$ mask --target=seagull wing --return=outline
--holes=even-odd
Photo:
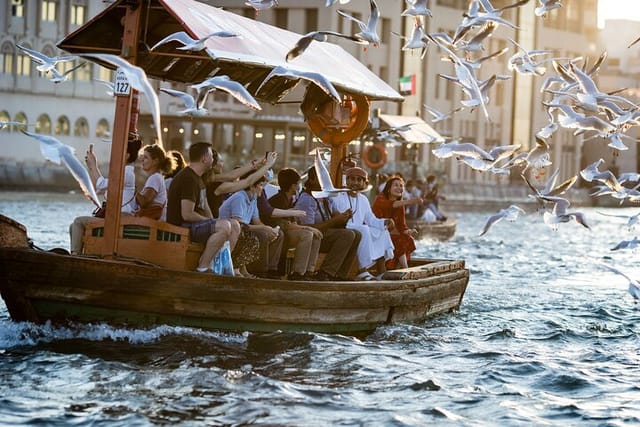
[[[505,212],[506,211],[502,210],[501,211],[489,217],[484,225],[482,230],[479,235],[480,236],[486,234],[493,224],[494,224],[502,220],[505,216]]]
[[[160,92],[166,93],[172,96],[180,98],[184,103],[186,108],[189,109],[196,108],[195,98],[190,94],[182,91],[166,88],[160,88]]]
[[[161,45],[168,43],[172,41],[177,41],[184,45],[194,44],[197,41],[191,37],[184,31],[180,31],[169,35],[164,38],[158,42],[152,47],[148,50],[152,51]]]
[[[62,162],[67,168],[79,184],[86,197],[96,205],[96,207],[100,207],[101,205],[100,201],[97,195],[90,176],[87,170],[80,162],[77,158],[74,153],[75,150],[71,147],[62,143],[60,149]]]

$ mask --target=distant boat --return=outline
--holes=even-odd
[[[446,221],[426,221],[419,219],[406,219],[409,228],[414,228],[419,232],[416,240],[429,239],[441,241],[446,241],[452,239],[456,233],[457,223],[456,219],[448,217]]]

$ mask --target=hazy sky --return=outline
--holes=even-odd
[[[603,28],[605,19],[627,19],[640,21],[640,0],[598,0],[598,26]]]

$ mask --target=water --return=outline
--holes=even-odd
[[[601,260],[640,278],[639,253],[608,250],[621,240],[637,235],[638,230],[628,231],[618,219],[599,215],[595,209],[584,209],[593,228],[591,232],[574,223],[561,225],[557,232],[550,229],[528,208],[529,213],[515,223],[499,222],[482,238],[476,237],[491,211],[460,214],[456,239],[446,243],[420,242],[419,255],[465,259],[471,271],[471,280],[460,311],[419,324],[382,327],[363,339],[334,335],[297,333],[235,334],[162,326],[146,330],[118,329],[103,325],[59,327],[10,322],[4,302],[0,302],[0,424],[5,425],[340,425],[421,426],[426,424],[475,426],[534,425],[639,425],[640,377],[639,310],[627,292],[627,281],[595,264]],[[89,214],[92,206],[79,195],[0,192],[0,212],[26,225],[30,236],[41,248],[68,247],[67,227],[75,216]],[[598,209],[611,213],[634,214],[638,209]]]

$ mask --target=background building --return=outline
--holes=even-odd
[[[34,126],[29,130],[53,135],[83,153],[90,142],[95,144],[99,159],[106,162],[109,157],[109,136],[113,125],[114,103],[103,84],[94,80],[113,80],[111,71],[89,63],[72,74],[70,80],[55,85],[37,71],[33,62],[16,48],[16,43],[51,55],[64,53],[56,49],[56,42],[107,7],[108,3],[84,0],[0,0],[0,98],[0,121],[22,121]],[[565,0],[562,8],[551,11],[546,18],[534,16],[535,0],[519,8],[505,10],[502,17],[518,25],[519,31],[501,26],[486,43],[486,54],[508,47],[509,53],[483,64],[478,76],[485,79],[493,74],[511,74],[511,79],[497,82],[489,93],[488,121],[479,109],[461,112],[433,126],[439,134],[472,142],[487,148],[497,145],[519,144],[527,151],[533,142],[535,133],[549,121],[541,102],[545,96],[539,90],[545,77],[519,75],[508,70],[507,63],[515,48],[509,37],[528,49],[552,49],[554,57],[567,58],[585,57],[593,64],[603,49],[610,49],[609,59],[597,77],[605,90],[629,87],[638,92],[638,49],[625,49],[619,42],[621,23],[614,23],[616,29],[603,31],[598,38],[596,0]],[[281,163],[301,169],[313,163],[307,153],[319,144],[308,131],[296,104],[264,105],[260,113],[249,110],[222,92],[214,92],[206,105],[212,114],[205,118],[191,120],[175,114],[181,107],[175,98],[160,93],[165,148],[183,149],[196,140],[213,141],[216,148],[225,154],[229,165],[243,163],[272,150],[281,153]],[[413,18],[400,16],[407,4],[402,0],[379,0],[382,15],[378,29],[381,39],[380,46],[366,48],[343,39],[331,38],[392,86],[398,88],[402,78],[414,76],[415,93],[406,95],[404,103],[373,102],[372,110],[391,115],[419,116],[430,122],[422,105],[427,104],[444,112],[460,107],[461,90],[438,75],[452,73],[452,64],[441,60],[442,53],[431,43],[424,58],[416,51],[402,51],[405,40],[395,34],[410,34],[414,24]],[[355,0],[328,8],[319,0],[280,0],[278,7],[257,12],[239,0],[216,0],[205,2],[245,16],[303,34],[319,28],[347,33],[357,32],[356,26],[336,13],[337,8],[363,20],[369,17],[369,2]],[[431,155],[432,144],[405,143],[387,146],[388,162],[381,172],[412,171],[419,177],[431,172],[441,175],[447,183],[463,188],[506,186],[521,182],[517,175],[503,176],[477,172],[452,159],[440,160]],[[66,172],[44,161],[36,142],[18,132],[15,126],[0,130],[0,186],[49,184],[53,173],[61,172],[53,182],[65,182]],[[600,157],[625,171],[638,171],[637,147],[632,144],[628,153],[616,159],[602,141],[584,141],[583,137],[561,129],[551,138],[553,168],[559,167],[563,179]],[[453,34],[468,6],[468,0],[432,0],[430,5],[434,16],[424,20],[425,31]],[[142,100],[139,129],[146,141],[151,142],[154,134],[146,103]],[[640,35],[639,23],[624,22],[629,41]],[[356,140],[349,150],[359,155],[365,142]],[[157,86],[185,89],[182,85],[158,82]],[[513,2],[493,0],[494,7],[499,7]]]

